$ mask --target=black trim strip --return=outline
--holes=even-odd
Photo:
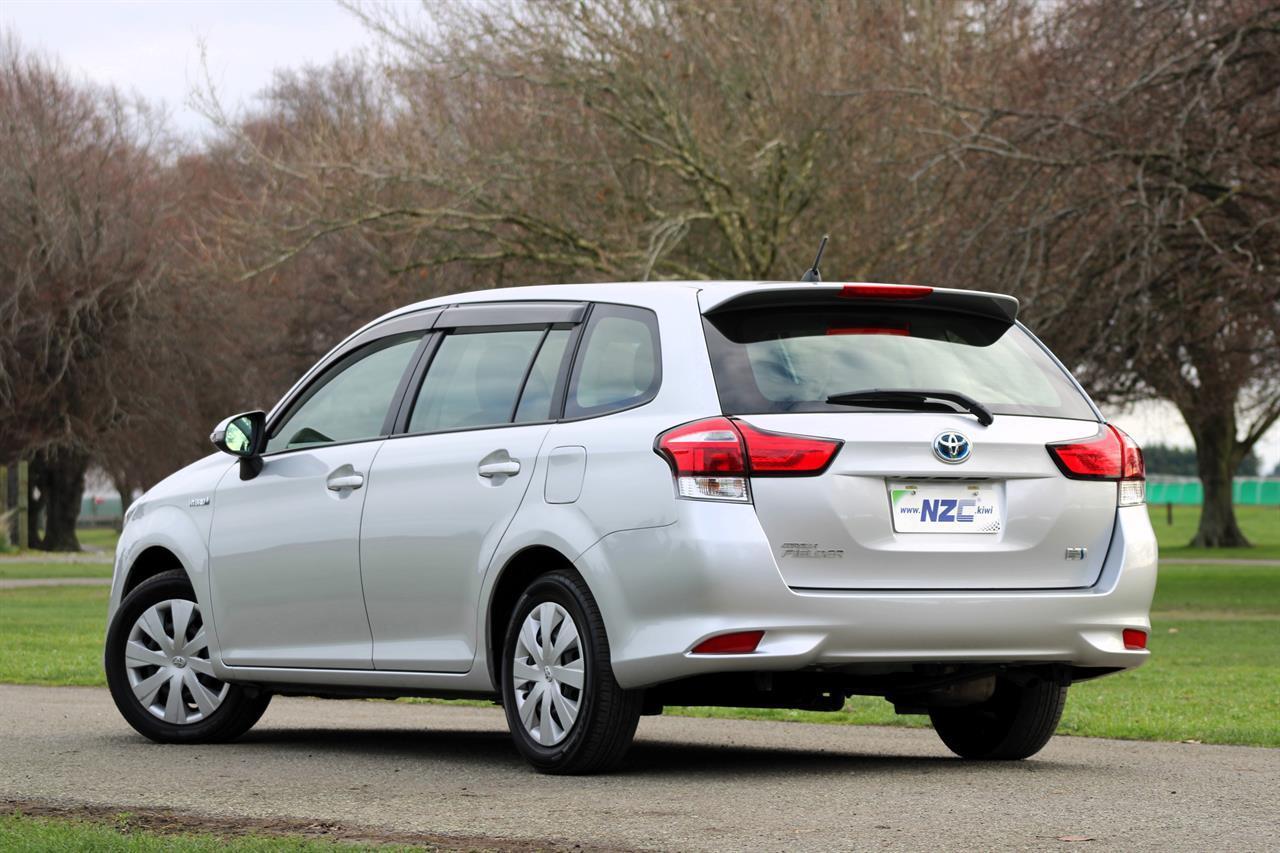
[[[545,344],[551,330],[550,326],[544,328],[543,333],[526,366],[508,418],[508,423],[514,424],[518,410],[530,376],[542,349]]]
[[[430,346],[430,341],[437,337],[427,333],[422,338],[417,349],[411,358],[407,369],[403,372],[392,398],[382,426],[382,435],[389,435],[394,432],[405,394],[411,386],[411,380],[424,354]]]
[[[427,336],[423,350],[409,375],[402,395],[397,402],[395,419],[388,434],[392,436],[406,432],[413,405],[419,393],[427,371],[444,337],[443,333],[434,332]]]
[[[553,391],[553,403],[551,416],[558,421],[564,420],[564,414],[568,392],[570,379],[579,355],[579,349],[595,307],[596,303],[590,303],[587,307],[581,322],[575,327],[572,338],[566,347],[567,358],[562,362],[561,369],[557,377],[557,384]]]

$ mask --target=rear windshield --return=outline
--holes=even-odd
[[[830,395],[875,389],[910,389],[961,392],[986,405],[993,413],[1097,420],[1095,412],[1063,371],[1022,328],[1003,321],[917,307],[902,309],[768,307],[729,311],[703,319],[721,406],[726,414],[857,411],[865,409],[826,403]]]

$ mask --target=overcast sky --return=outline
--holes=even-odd
[[[327,62],[370,46],[371,39],[351,15],[331,0],[187,0],[183,2],[125,2],[69,0],[3,0],[0,4],[0,27],[17,35],[23,46],[56,56],[68,70],[166,104],[177,128],[196,136],[209,129],[207,121],[188,105],[189,93],[203,78],[199,45],[206,44],[210,76],[227,107],[248,103],[270,82],[273,70]]]
[[[182,2],[51,0],[3,0],[0,4],[0,29],[15,33],[24,46],[56,56],[68,70],[104,84],[111,84],[167,106],[177,128],[196,138],[209,130],[209,123],[188,103],[190,91],[202,81],[200,45],[206,46],[210,76],[225,106],[250,106],[256,94],[270,83],[274,69],[316,64],[372,47],[372,39],[335,0],[190,0]],[[1172,406],[1151,404],[1126,412],[1106,412],[1141,443],[1191,444],[1190,434]],[[1280,461],[1280,429],[1274,427],[1257,448],[1267,472]]]

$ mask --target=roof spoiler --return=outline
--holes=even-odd
[[[990,318],[1011,324],[1017,320],[1019,301],[1012,296],[976,291],[893,284],[821,283],[764,283],[741,291],[721,292],[713,288],[704,289],[698,295],[704,316],[760,307],[847,307],[866,304],[880,307],[916,305]]]

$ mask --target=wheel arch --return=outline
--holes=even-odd
[[[190,573],[176,553],[162,545],[152,545],[143,549],[134,559],[130,565],[124,579],[121,592],[122,597],[126,596],[139,585],[150,578],[174,569],[180,569],[191,579]]]
[[[558,569],[569,570],[582,577],[573,563],[565,554],[555,548],[544,545],[531,545],[520,550],[508,559],[495,579],[487,604],[485,626],[485,644],[487,665],[492,683],[497,689],[500,684],[500,661],[506,627],[520,594],[537,577]]]
[[[147,579],[168,570],[181,569],[186,575],[206,620],[212,626],[210,651],[211,657],[221,654],[216,639],[216,622],[211,605],[208,578],[209,561],[207,544],[208,526],[198,522],[180,508],[170,505],[147,507],[147,512],[129,522],[123,531],[117,551],[116,563],[108,609],[108,625],[125,597]]]

